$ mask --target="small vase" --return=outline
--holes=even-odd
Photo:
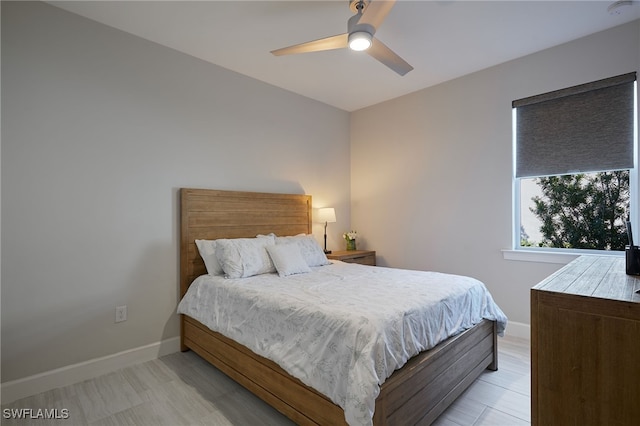
[[[346,240],[346,250],[351,251],[356,250],[356,240],[354,239],[350,240]]]

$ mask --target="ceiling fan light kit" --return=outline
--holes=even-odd
[[[360,51],[367,50],[371,46],[372,42],[372,35],[365,31],[357,31],[349,34],[348,39],[349,44],[349,48],[355,51]]]
[[[395,3],[395,0],[351,0],[349,4],[351,10],[357,12],[347,21],[347,33],[324,38],[271,51],[275,56],[346,48],[359,51],[366,50],[368,54],[402,76],[414,68],[378,39],[373,36]]]

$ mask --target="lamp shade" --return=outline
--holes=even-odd
[[[333,208],[322,208],[318,209],[318,216],[317,221],[320,222],[328,223],[332,223],[336,222],[335,209]]]

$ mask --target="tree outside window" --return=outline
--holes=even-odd
[[[557,176],[539,177],[532,179],[540,192],[528,200],[523,199],[523,214],[526,210],[532,215],[527,223],[535,229],[526,229],[526,225],[521,227],[520,242],[523,247],[543,247],[575,249],[610,250],[623,250],[628,241],[625,224],[629,214],[629,170],[590,173],[583,173]]]

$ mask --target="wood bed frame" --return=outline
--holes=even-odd
[[[486,369],[497,370],[497,335],[495,322],[485,320],[480,324],[441,343],[434,348],[419,354],[390,376],[382,386],[375,405],[374,426],[430,424]],[[184,295],[193,280],[207,271],[195,245],[194,239],[208,239],[254,237],[259,234],[294,235],[301,233],[311,234],[311,196],[305,195],[209,190],[181,188],[180,297]],[[209,329],[200,322],[181,314],[181,350],[192,350],[296,423],[302,425],[346,425],[343,410],[323,395],[288,374],[274,362],[257,355],[247,348],[224,336]]]

